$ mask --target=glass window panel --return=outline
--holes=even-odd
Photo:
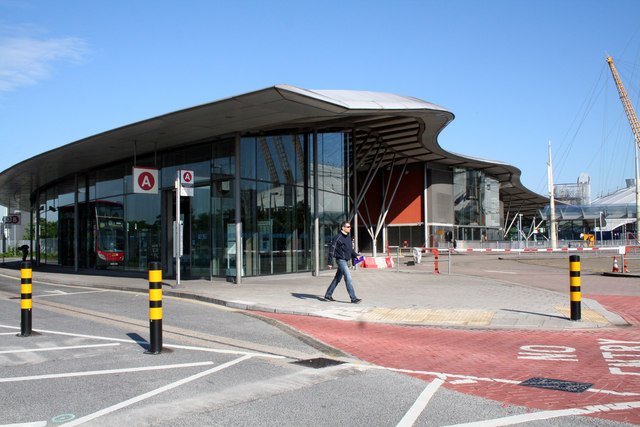
[[[248,276],[259,275],[258,256],[258,252],[260,249],[258,238],[257,222],[258,218],[257,203],[257,182],[248,180],[241,180],[241,219],[243,226],[242,234],[243,242],[243,250],[244,274]],[[229,223],[234,224],[234,218],[230,218]]]
[[[95,186],[96,192],[96,198],[104,198],[117,195],[120,195],[124,193],[124,180],[125,170],[124,165],[118,165],[98,171],[96,175],[96,182]]]
[[[160,224],[161,198],[160,194],[130,194],[126,196],[126,219],[125,256],[125,263],[126,269],[137,271],[147,271],[149,262],[160,261]],[[110,215],[118,214],[117,210],[110,209]]]
[[[241,140],[241,177],[249,179],[255,179],[257,175],[256,155],[257,143],[257,138],[253,137],[243,137]]]
[[[342,194],[346,194],[345,179],[346,151],[344,137],[343,133],[324,133],[318,135],[318,147],[319,163],[318,167],[319,177],[319,189]]]
[[[210,223],[211,215],[211,211],[210,207],[211,203],[210,186],[201,186],[194,188],[194,195],[191,199],[191,276],[194,278],[210,278],[211,274],[210,264],[211,256],[210,234],[211,228]]]
[[[173,188],[177,175],[177,170],[192,170],[194,173],[194,184],[201,183],[209,183],[211,176],[211,144],[209,143],[167,153],[163,156],[163,167],[161,171],[161,182],[163,188]]]
[[[211,189],[211,224],[212,234],[211,238],[212,256],[212,275],[217,276],[235,276],[235,272],[231,274],[231,255],[235,263],[235,204],[233,194],[234,180],[224,180],[222,181],[215,181]],[[248,226],[243,223],[243,227]]]
[[[91,264],[100,269],[112,268],[116,269],[120,269],[124,268],[125,251],[126,240],[125,233],[125,223],[123,197],[113,197],[94,201],[90,203],[91,224],[90,228],[93,232],[91,248]]]
[[[213,154],[212,175],[214,180],[223,179],[233,179],[235,174],[235,139],[229,139],[221,141],[215,141],[213,144]]]

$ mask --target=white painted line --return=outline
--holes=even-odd
[[[518,273],[510,271],[506,271],[488,270],[484,270],[485,272],[490,273],[494,273],[509,274],[514,275],[518,274]]]
[[[0,383],[38,380],[63,378],[78,377],[123,373],[147,371],[172,369],[205,366],[211,365],[215,362],[209,361],[205,362],[198,362],[181,364],[163,365],[149,366],[133,368],[128,368],[105,370],[96,371],[74,372],[54,374],[46,374],[33,376],[15,377],[0,378]]]
[[[435,378],[425,389],[419,396],[407,413],[404,416],[397,425],[397,427],[412,427],[432,397],[438,389],[445,381],[439,378]]]
[[[595,413],[640,408],[640,401],[635,401],[631,402],[627,402],[588,406],[581,408],[575,408],[559,410],[545,411],[517,415],[501,418],[453,425],[448,427],[470,426],[485,427],[504,426],[561,417],[570,416],[586,415]]]
[[[0,333],[0,335],[15,335],[15,332],[3,332],[5,333]]]
[[[51,294],[47,295],[34,295],[33,298],[42,298],[56,296],[72,296],[82,294],[98,293],[102,293],[109,292],[109,290],[96,290],[92,291],[70,292],[66,292],[58,290],[52,291],[45,291],[47,290],[43,291]]]
[[[362,366],[366,369],[381,369],[404,373],[431,376],[442,378],[446,380],[450,378],[457,378],[473,382],[480,381],[501,383],[517,385],[523,381],[517,380],[511,380],[496,378],[477,377],[473,376],[427,371],[393,368],[381,366],[370,365]],[[585,391],[589,392],[606,394],[618,396],[640,396],[640,392],[620,392],[611,390],[592,388]],[[454,384],[451,380],[450,383]]]
[[[199,351],[213,352],[223,354],[244,355],[248,355],[257,357],[274,358],[282,359],[287,357],[265,353],[261,353],[216,349],[201,347],[186,346],[170,344],[163,344],[163,347]],[[93,339],[119,342],[132,344],[145,345],[149,344],[145,341],[136,341],[129,339],[125,339],[105,337],[89,335],[69,333],[57,331],[44,330],[40,329],[36,330],[33,330],[40,333],[46,333],[59,335]],[[0,325],[0,328],[6,328],[19,330],[21,328],[5,325]]]
[[[264,353],[259,353],[238,351],[217,349],[213,349],[204,347],[199,347],[178,345],[170,344],[163,344],[164,347],[180,349],[199,351],[207,352],[211,352],[223,354],[244,355],[248,355],[256,357],[272,358],[279,359],[283,359],[287,357],[283,356]]]
[[[0,425],[0,427],[42,427],[47,426],[47,421],[38,421],[36,422],[19,423],[15,424],[6,424]]]
[[[86,423],[100,417],[152,397],[200,378],[225,369],[243,361],[250,359],[252,356],[246,355],[239,358],[202,372],[183,379],[127,400],[115,405],[103,409],[94,413],[74,420],[68,423],[62,425],[70,427]]]
[[[27,353],[34,352],[51,351],[68,350],[75,349],[92,348],[99,347],[116,346],[121,345],[118,343],[109,343],[105,344],[95,344],[91,345],[71,346],[60,347],[38,348],[28,349],[10,350],[0,351],[0,354]]]
[[[476,384],[477,382],[477,381],[469,379],[460,379],[462,380],[458,380],[450,381],[450,384],[458,385],[461,384]]]

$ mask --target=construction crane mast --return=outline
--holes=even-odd
[[[610,68],[622,103],[633,133],[635,141],[635,174],[636,196],[636,240],[640,232],[640,171],[638,163],[638,151],[640,143],[640,124],[638,121],[637,115],[629,98],[611,57],[607,56],[607,62]]]

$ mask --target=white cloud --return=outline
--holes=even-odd
[[[54,63],[61,61],[79,62],[87,52],[86,43],[81,39],[69,37],[65,38],[37,39],[26,36],[8,37],[0,38],[0,92],[8,92],[22,86],[35,84],[49,76]]]

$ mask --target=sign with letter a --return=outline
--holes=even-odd
[[[158,194],[158,169],[151,168],[133,167],[133,193],[152,194]]]

